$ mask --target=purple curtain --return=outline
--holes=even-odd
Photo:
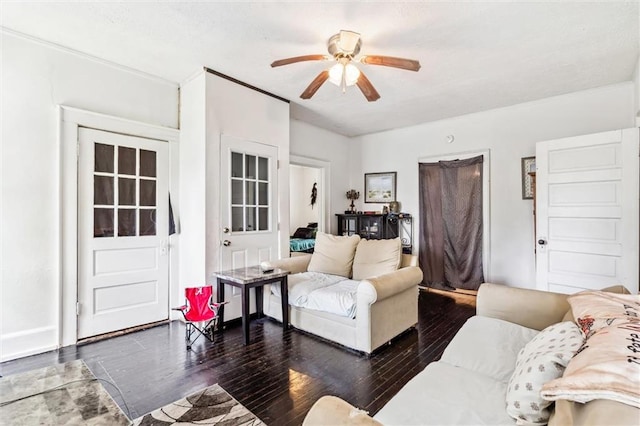
[[[482,216],[482,191],[483,155],[469,159],[419,164],[420,220],[419,239],[419,261],[424,274],[423,284],[432,287],[456,288],[476,290],[484,280],[482,264],[482,241],[483,237]]]

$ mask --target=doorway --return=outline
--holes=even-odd
[[[80,224],[79,157],[82,153],[79,146],[79,134],[82,129],[97,129],[117,135],[130,135],[137,139],[159,141],[166,145],[169,158],[168,188],[174,199],[179,199],[177,162],[178,152],[179,130],[135,121],[65,106],[59,106],[59,119],[60,131],[58,138],[60,153],[60,181],[59,185],[60,203],[59,220],[60,226],[59,237],[60,253],[58,259],[59,276],[58,283],[58,298],[54,302],[58,308],[57,315],[60,321],[57,333],[57,339],[60,346],[75,344],[78,340],[78,303],[80,299],[78,289],[80,267],[79,236]],[[179,294],[177,276],[178,256],[177,233],[165,239],[168,243],[166,248],[169,266],[169,283],[167,309],[171,306],[178,306],[183,300],[183,295]],[[157,198],[159,206],[163,199]],[[177,215],[176,223],[180,222]]]
[[[482,270],[484,277],[484,281],[491,281],[490,264],[490,260],[491,256],[490,247],[491,234],[490,229],[490,150],[446,154],[430,157],[419,158],[418,163],[427,163],[450,162],[457,160],[469,160],[476,157],[482,158],[480,175],[482,176],[481,216],[482,228],[481,248],[482,254]],[[426,250],[423,246],[423,236],[419,236],[420,240],[420,251]],[[423,228],[424,224],[420,224],[419,228]],[[422,216],[418,220],[423,221]]]
[[[290,156],[290,234],[293,235],[297,228],[308,227],[309,223],[317,223],[317,230],[326,233],[331,233],[330,198],[330,164],[326,161],[297,156]],[[312,201],[312,193],[315,193],[315,199]]]
[[[321,211],[319,202],[322,198],[323,190],[321,179],[321,169],[311,167],[292,164],[290,167],[290,230],[294,231],[299,228],[318,226],[321,221]]]

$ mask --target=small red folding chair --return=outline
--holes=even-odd
[[[202,287],[189,287],[185,289],[186,304],[177,308],[171,309],[182,312],[186,323],[186,337],[187,349],[190,349],[192,344],[202,335],[213,343],[215,326],[218,316],[218,308],[224,303],[213,303],[212,296],[212,286],[204,286]],[[197,335],[192,341],[191,338],[195,332]]]

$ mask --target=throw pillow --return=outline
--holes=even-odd
[[[341,276],[350,278],[352,273],[352,267],[356,249],[360,239],[359,235],[345,236],[339,236],[318,232],[316,238],[315,248],[307,269],[310,272],[318,272]]]
[[[560,377],[571,359],[582,345],[583,337],[578,327],[572,322],[562,322],[549,326],[543,330],[521,349],[517,357],[515,369],[509,381],[506,395],[507,411],[510,416],[516,419],[518,425],[540,425],[547,424],[550,414],[548,407],[552,404],[540,396],[540,391],[545,383]]]
[[[353,266],[353,280],[359,280],[378,276],[396,271],[399,267],[402,253],[402,246],[400,238],[395,239],[377,240],[368,240],[362,239],[358,244],[355,254]]]
[[[587,338],[596,331],[614,324],[637,320],[640,325],[640,298],[638,295],[622,294],[616,294],[603,291],[584,291],[567,297],[570,305],[573,316]]]
[[[297,228],[292,237],[292,238],[305,239],[311,239],[315,237],[315,229],[311,228],[303,227],[299,228]]]
[[[542,390],[542,397],[551,401],[562,399],[583,403],[598,399],[608,399],[640,408],[640,295],[615,295],[599,292],[583,292],[569,297],[569,302],[577,322],[587,336],[587,340],[567,368],[563,377],[546,384]]]

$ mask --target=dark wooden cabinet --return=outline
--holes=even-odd
[[[369,239],[390,239],[400,237],[403,245],[403,252],[407,253],[411,253],[412,247],[412,219],[411,215],[405,214],[394,215],[390,214],[336,214],[338,222],[337,234],[347,236],[357,234],[362,238]]]

